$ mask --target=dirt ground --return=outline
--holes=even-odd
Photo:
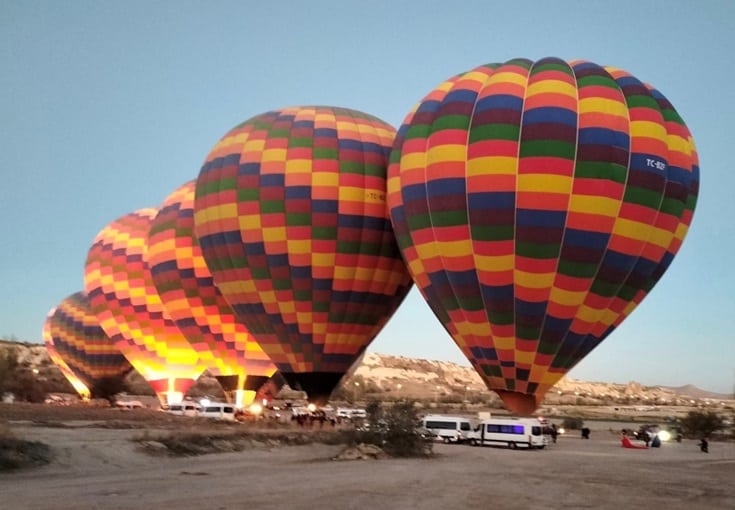
[[[84,415],[84,421],[72,412],[59,418],[58,411],[31,410],[26,413],[16,406],[12,415],[0,408],[0,421],[4,421],[17,436],[50,444],[56,458],[47,466],[0,474],[0,508],[11,510],[105,509],[223,510],[281,508],[292,510],[351,509],[531,509],[619,509],[623,508],[680,509],[735,509],[735,443],[710,443],[710,454],[700,452],[695,441],[665,443],[660,449],[630,450],[621,448],[619,438],[607,429],[593,430],[590,441],[567,435],[543,450],[529,451],[437,444],[434,458],[339,461],[331,460],[343,447],[333,445],[273,446],[262,442],[244,451],[189,457],[155,457],[141,451],[130,439],[147,430],[151,433],[192,424],[161,414],[100,410],[99,416]],[[125,428],[108,428],[111,422]]]

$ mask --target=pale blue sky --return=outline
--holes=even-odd
[[[113,219],[142,207],[157,206],[174,188],[195,177],[208,150],[230,128],[257,113],[288,105],[321,104],[349,107],[371,113],[398,127],[413,104],[444,79],[473,67],[516,57],[582,59],[623,68],[660,89],[671,100],[695,136],[700,156],[702,178],[700,200],[688,238],[667,274],[634,314],[571,372],[570,377],[599,381],[673,385],[692,383],[713,391],[732,392],[735,376],[733,273],[735,185],[731,151],[735,129],[735,7],[730,1],[576,1],[536,2],[448,1],[198,1],[8,1],[0,2],[0,157],[3,161],[0,188],[0,336],[39,342],[46,313],[66,296],[83,288],[83,268],[88,248],[98,231]],[[368,350],[375,352],[468,363],[415,290]]]

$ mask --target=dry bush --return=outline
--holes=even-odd
[[[26,441],[17,437],[7,425],[0,424],[0,471],[12,470],[37,465],[45,464],[51,461],[52,457],[50,447],[44,443],[33,441]]]
[[[152,434],[147,431],[131,440],[138,443],[144,451],[155,454],[163,453],[174,456],[188,456],[237,451],[253,448],[270,448],[284,446],[302,445],[315,443],[328,444],[348,444],[349,440],[348,434],[344,431],[321,430],[307,431],[281,430],[255,430],[239,427],[236,429],[219,429],[179,431],[161,434]]]

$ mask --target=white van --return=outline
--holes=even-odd
[[[122,401],[118,400],[115,404],[118,409],[126,410],[141,409],[145,407],[140,401]]]
[[[343,418],[351,419],[360,418],[366,418],[367,416],[366,410],[363,408],[344,408],[338,407],[335,413],[336,417]]]
[[[198,416],[201,410],[201,407],[198,403],[190,401],[180,402],[181,403],[170,404],[166,410],[167,413],[179,416]]]
[[[203,417],[231,421],[235,421],[235,407],[233,404],[212,402],[202,406],[201,410],[199,411],[198,416]]]
[[[491,418],[480,422],[468,439],[472,445],[494,445],[506,446],[513,449],[520,447],[531,449],[543,449],[548,442],[548,437],[544,434],[545,420],[530,418]]]
[[[466,441],[472,432],[472,426],[470,420],[462,417],[438,415],[427,415],[422,419],[421,426],[433,434],[436,439],[439,439],[446,443],[454,442],[455,443],[461,443]]]

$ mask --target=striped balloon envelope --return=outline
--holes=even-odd
[[[147,257],[147,240],[151,222],[157,214],[157,210],[151,208],[139,210],[121,217],[104,227],[96,237],[88,253],[85,270],[85,288],[94,312],[103,329],[130,363],[152,387],[163,404],[180,401],[204,370],[198,355],[166,312],[152,280]]]
[[[618,326],[643,299],[666,270],[681,245],[692,218],[699,187],[698,161],[693,138],[677,112],[660,92],[622,70],[586,62],[546,58],[535,62],[523,59],[481,66],[449,79],[430,92],[406,118],[397,135],[389,169],[388,204],[398,243],[416,284],[437,317],[484,380],[515,413],[530,414],[553,385]]]
[[[239,408],[252,403],[257,390],[266,383],[277,369],[242,323],[238,322],[232,310],[215,285],[194,234],[194,205],[195,181],[190,181],[179,188],[166,198],[151,225],[148,240],[148,257],[153,282],[168,313],[200,357],[202,362],[223,387],[226,394]]]
[[[324,106],[283,108],[253,117],[227,133],[208,154],[197,181],[195,207],[195,231],[214,281],[238,317],[264,349],[291,387],[305,391],[313,404],[324,403],[345,373],[387,322],[409,291],[411,281],[392,234],[385,200],[387,163],[395,129],[377,118],[354,110]]]
[[[89,400],[91,397],[90,389],[85,384],[72,370],[56,349],[54,336],[51,332],[49,321],[50,317],[56,313],[56,307],[50,311],[44,324],[42,336],[50,359],[78,394],[82,400]]]
[[[98,384],[102,383],[107,379],[123,380],[132,368],[130,364],[117,348],[111,338],[104,332],[91,308],[89,299],[85,292],[77,292],[67,297],[49,313],[44,326],[44,334],[53,345],[56,351],[76,377],[93,393]]]

